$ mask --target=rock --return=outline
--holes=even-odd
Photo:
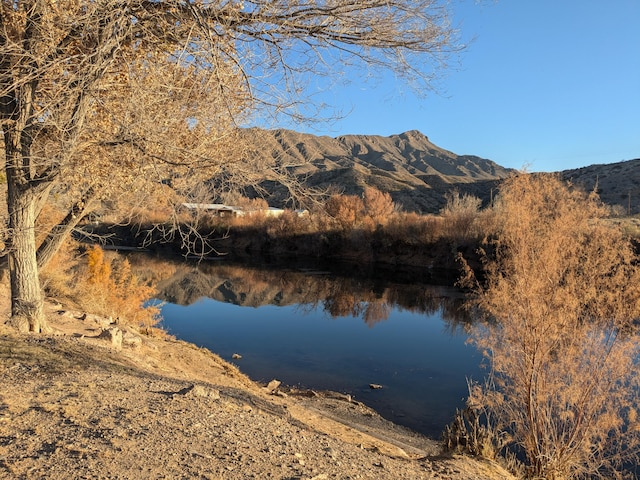
[[[193,396],[208,398],[214,400],[220,400],[220,394],[218,390],[200,385],[194,385],[189,394]]]
[[[113,323],[111,319],[99,316],[99,315],[83,313],[78,319],[89,322],[93,322],[105,328],[110,327]]]
[[[126,331],[123,334],[122,343],[123,345],[128,346],[133,348],[137,348],[141,346],[142,342],[142,338],[130,332]]]
[[[383,387],[383,386],[379,384],[375,384],[373,383],[368,386],[372,389],[382,389]]]
[[[105,339],[111,342],[112,346],[116,348],[122,348],[123,338],[123,332],[117,327],[110,327],[112,328],[104,329],[98,337],[99,338]]]
[[[233,354],[232,355],[232,359],[241,359],[242,357],[242,355],[235,353]]]
[[[220,399],[220,394],[218,390],[200,385],[193,384],[184,388],[173,394],[174,395],[186,395],[198,397],[209,398],[213,400],[217,400]]]
[[[265,388],[270,393],[275,393],[281,384],[281,382],[275,379],[273,379],[273,380],[269,382]]]

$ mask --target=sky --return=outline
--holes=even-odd
[[[420,130],[436,145],[460,155],[468,154],[490,159],[502,166],[530,171],[555,171],[640,158],[640,0],[483,0],[452,0],[450,7],[462,40],[468,47],[456,60],[454,68],[447,69],[438,83],[438,92],[422,97],[415,95],[407,85],[390,74],[375,82],[358,82],[323,93],[323,99],[334,107],[350,113],[343,119],[306,131],[320,135],[369,134],[386,136],[412,130]]]

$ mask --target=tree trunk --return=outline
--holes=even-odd
[[[38,188],[26,181],[17,167],[22,157],[21,152],[13,150],[10,145],[5,145],[7,158],[7,166],[6,170],[8,187],[7,202],[9,217],[10,241],[8,252],[11,293],[11,324],[23,332],[45,332],[50,331],[44,315],[44,303],[39,279],[36,255],[35,231],[36,207],[39,199]]]

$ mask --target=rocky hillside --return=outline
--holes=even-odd
[[[436,212],[444,205],[446,194],[454,189],[476,195],[486,200],[490,198],[491,190],[499,180],[509,175],[511,170],[502,167],[492,161],[475,156],[454,154],[435,145],[423,134],[415,130],[387,137],[371,135],[348,135],[335,138],[299,133],[288,130],[272,130],[268,131],[253,131],[257,139],[254,143],[256,155],[264,155],[278,164],[284,166],[306,186],[327,189],[346,194],[361,194],[365,186],[372,186],[391,194],[392,198],[407,211]],[[283,187],[264,183],[267,190],[273,194],[268,202],[274,205],[283,204],[288,194]]]
[[[595,188],[604,202],[615,207],[621,213],[625,214],[630,213],[634,215],[640,213],[640,159],[608,164],[599,164],[572,170],[560,171],[561,177],[590,191]]]
[[[372,135],[348,135],[335,138],[301,133],[288,130],[256,131],[255,151],[294,173],[302,184],[347,194],[361,194],[365,186],[372,186],[391,194],[392,198],[407,211],[436,214],[445,203],[447,194],[454,189],[477,196],[487,203],[499,182],[515,171],[503,167],[490,160],[471,155],[458,155],[434,145],[425,135],[415,130],[387,137]],[[601,164],[558,172],[563,178],[590,189],[596,188],[602,199],[622,212],[640,213],[640,158],[611,164]],[[282,187],[264,184],[273,196],[268,200],[274,204],[282,204],[289,196]]]

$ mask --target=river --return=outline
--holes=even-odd
[[[406,274],[394,275],[393,271],[364,269],[360,266],[326,266],[292,265],[288,267],[234,265],[219,261],[181,266],[169,280],[160,283],[158,296],[162,303],[162,326],[176,337],[209,349],[231,362],[256,381],[265,383],[275,378],[287,385],[346,393],[373,408],[386,418],[437,439],[443,429],[452,419],[456,409],[464,406],[468,377],[479,381],[486,372],[480,367],[481,355],[467,341],[466,329],[472,320],[462,307],[464,298],[461,292],[451,287],[427,284]]]

